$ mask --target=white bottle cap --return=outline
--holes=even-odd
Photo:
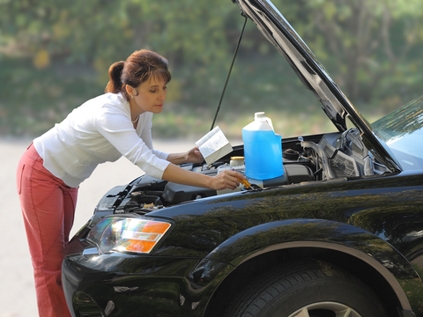
[[[254,116],[254,120],[257,121],[261,122],[265,122],[270,126],[271,130],[274,130],[273,126],[272,121],[271,119],[265,116],[265,112],[256,112]]]

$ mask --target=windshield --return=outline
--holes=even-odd
[[[423,95],[395,111],[383,117],[372,124],[373,131],[384,142],[400,164],[403,170],[416,170],[423,169],[423,148],[422,144],[423,140]]]

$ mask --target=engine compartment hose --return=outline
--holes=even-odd
[[[309,141],[301,141],[301,146],[304,148],[311,148],[319,157],[323,166],[323,171],[326,178],[327,179],[335,179],[336,177],[331,169],[329,164],[328,159],[322,148],[317,144],[313,142]]]

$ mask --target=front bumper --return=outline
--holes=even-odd
[[[198,266],[201,259],[189,257],[163,257],[148,255],[115,253],[105,254],[98,254],[92,246],[85,246],[75,237],[71,242],[64,260],[62,270],[62,278],[65,296],[70,310],[75,317],[125,316],[174,317],[180,316],[187,317],[198,317],[203,316],[210,298],[220,282],[216,278],[204,278],[204,270],[199,274]],[[208,266],[224,274],[217,274],[224,277],[232,268],[220,262],[210,266],[210,261]]]

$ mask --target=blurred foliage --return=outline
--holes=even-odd
[[[169,1],[165,0],[93,0],[89,1],[39,0],[0,0],[0,134],[34,135],[44,132],[53,124],[63,119],[70,110],[90,98],[102,93],[107,80],[107,69],[113,62],[124,59],[135,50],[142,48],[155,50],[169,59],[173,75],[169,88],[167,108],[155,121],[155,134],[165,137],[204,133],[209,129],[224,83],[243,21],[237,6],[229,0],[200,1],[196,0]],[[332,0],[298,1],[274,0],[274,4],[286,17],[325,66],[334,79],[354,103],[373,115],[389,111],[421,94],[423,31],[419,24],[423,17],[423,3],[419,0]],[[251,121],[253,112],[267,110],[281,134],[314,133],[326,128],[327,120],[312,113],[322,111],[312,94],[304,94],[304,88],[287,64],[249,21],[217,123],[230,134],[239,135],[241,127]]]

